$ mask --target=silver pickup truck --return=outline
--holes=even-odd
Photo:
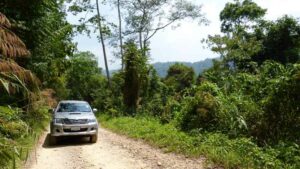
[[[50,144],[56,144],[57,137],[64,136],[90,136],[90,143],[96,143],[98,136],[98,123],[94,113],[94,112],[98,110],[94,109],[92,110],[89,104],[84,101],[79,101],[68,100],[64,101],[60,101],[56,108],[50,111],[53,111],[52,120],[50,126]]]

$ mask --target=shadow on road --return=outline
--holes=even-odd
[[[88,141],[90,141],[89,137],[79,136],[74,136],[62,137],[58,137],[55,145],[51,145],[50,142],[50,135],[49,132],[45,138],[44,142],[42,146],[44,147],[42,148],[55,148],[59,147],[76,146],[86,145],[93,144]]]

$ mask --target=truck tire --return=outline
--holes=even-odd
[[[97,134],[95,135],[90,136],[90,142],[92,143],[96,143],[98,138],[98,135]]]
[[[50,146],[56,145],[57,141],[57,138],[53,136],[50,136],[49,138],[49,142]]]

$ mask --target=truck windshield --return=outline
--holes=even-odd
[[[85,103],[61,103],[60,102],[59,107],[57,112],[91,112],[91,108],[90,108],[89,104]]]

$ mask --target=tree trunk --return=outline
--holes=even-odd
[[[122,20],[121,15],[120,4],[120,0],[118,0],[117,3],[118,12],[119,26],[119,33],[120,49],[121,58],[122,66],[122,70],[124,70],[124,62],[123,49],[122,34]]]
[[[98,1],[100,0],[96,0],[97,9],[98,21],[98,26],[100,37],[101,42],[102,46],[104,59],[106,71],[108,81],[108,85],[110,89],[111,87],[111,83],[109,71],[107,60],[106,50],[103,36],[101,21],[101,17],[99,7],[99,3]]]
[[[142,31],[140,31],[139,34],[139,38],[140,50],[143,50],[143,42],[142,35]]]
[[[143,51],[142,52],[144,57],[146,57],[147,53],[146,54],[147,50],[147,41],[145,39],[143,42]]]

